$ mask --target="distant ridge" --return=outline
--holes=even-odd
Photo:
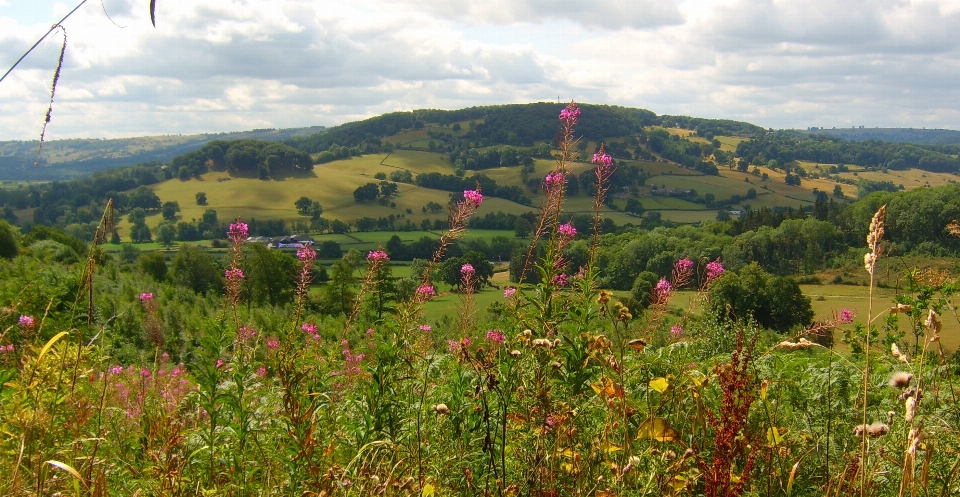
[[[945,129],[899,128],[858,128],[810,128],[805,131],[812,134],[819,134],[854,141],[864,141],[871,140],[901,143],[909,143],[929,145],[945,145],[960,144],[960,131]]]
[[[278,129],[258,129],[247,131],[190,135],[167,135],[111,139],[78,139],[52,140],[45,142],[39,168],[33,165],[36,159],[37,141],[0,141],[0,180],[64,180],[86,176],[97,171],[155,161],[165,162],[176,156],[201,148],[205,144],[214,140],[254,139],[272,141],[282,141],[301,136],[312,135],[326,130],[322,125],[313,127]]]

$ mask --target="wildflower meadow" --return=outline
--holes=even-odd
[[[747,316],[702,312],[730,274],[722,260],[681,257],[650,288],[647,307],[637,310],[598,285],[602,211],[616,166],[602,146],[593,157],[593,231],[578,230],[563,213],[569,167],[577,156],[579,107],[572,103],[560,111],[555,168],[542,179],[543,200],[516,280],[498,290],[498,314],[486,312],[476,302],[482,284],[476,264],[460,264],[459,284],[450,291],[457,301],[457,318],[439,323],[426,320],[423,308],[440,294],[435,271],[485,199],[480,188],[467,190],[450,206],[449,224],[423,274],[404,299],[386,308],[377,300],[391,256],[383,248],[368,252],[342,318],[320,315],[310,289],[316,274],[317,252],[302,246],[290,271],[292,304],[268,309],[250,305],[243,264],[248,227],[240,218],[229,226],[224,285],[197,295],[155,290],[144,280],[119,280],[95,244],[86,260],[60,271],[20,258],[4,269],[6,278],[23,278],[21,285],[4,287],[0,321],[0,495],[65,495],[528,496],[944,496],[960,494],[960,412],[957,367],[938,341],[943,319],[959,319],[951,300],[956,284],[919,282],[894,303],[872,301],[865,316],[843,309],[785,334],[766,329]],[[862,271],[872,279],[885,253],[885,207],[874,214],[864,246]],[[570,248],[576,238],[590,243],[582,265],[571,270]],[[677,314],[671,305],[678,292],[693,293],[689,309]],[[190,336],[171,332],[170,322],[203,330]],[[100,239],[113,232],[109,210],[101,220]],[[914,335],[900,329],[900,316],[911,316]],[[205,310],[200,317],[177,311],[188,304]]]

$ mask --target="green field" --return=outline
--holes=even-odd
[[[400,183],[398,194],[389,199],[393,206],[375,203],[357,204],[352,195],[355,188],[376,181],[375,175],[405,169],[417,174],[431,172],[450,174],[453,170],[446,155],[418,150],[401,149],[389,154],[374,154],[316,165],[311,173],[264,181],[252,178],[234,177],[224,172],[205,173],[200,180],[169,180],[152,187],[163,202],[176,201],[181,206],[180,220],[199,219],[206,209],[216,209],[221,220],[237,218],[282,219],[289,223],[308,220],[295,212],[294,203],[302,195],[319,202],[324,210],[323,218],[351,223],[362,217],[380,218],[392,215],[402,223],[408,220],[417,225],[423,220],[446,219],[446,211],[436,214],[423,213],[422,208],[430,202],[446,205],[451,193]],[[782,206],[810,206],[814,201],[813,188],[832,193],[835,183],[829,180],[804,178],[800,187],[785,185],[783,173],[761,167],[759,171],[768,174],[768,181],[762,181],[760,177],[722,167],[719,176],[706,176],[669,162],[627,161],[654,175],[645,184],[682,189],[695,189],[699,195],[713,194],[718,201],[736,195],[746,196],[747,189],[754,188],[759,196],[744,202],[755,208]],[[487,196],[477,215],[500,211],[516,215],[536,210],[543,200],[540,190],[532,191],[527,188],[517,167],[505,167],[479,171],[503,185],[522,188],[534,205],[528,206]],[[661,211],[663,219],[683,223],[694,223],[715,218],[715,210],[705,210],[703,205],[678,198],[643,195],[638,197],[645,209]],[[903,183],[908,189],[928,185],[935,186],[955,181],[954,176],[910,170],[889,173],[858,171],[859,177]],[[569,213],[593,213],[593,200],[583,196],[569,197],[564,211]],[[535,170],[529,178],[541,178],[555,167],[555,160],[535,159]],[[619,224],[637,223],[637,218],[604,207],[603,214]],[[574,162],[568,166],[571,174],[580,174],[594,167],[588,162]],[[424,129],[396,135],[396,139],[421,139],[427,136]],[[209,206],[197,206],[194,197],[199,192],[206,193]],[[162,220],[158,213],[148,215],[148,224],[154,229]],[[842,184],[844,194],[851,198],[856,197],[856,187]],[[669,129],[672,134],[689,135],[689,130]],[[119,225],[121,236],[126,236],[126,224],[122,221]],[[626,200],[615,200],[622,209]],[[811,170],[817,165],[804,163]]]

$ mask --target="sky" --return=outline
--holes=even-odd
[[[545,101],[582,102],[645,108],[657,113],[742,120],[773,129],[842,126],[960,128],[960,0],[591,0],[157,0],[157,27],[150,26],[147,0],[89,0],[63,24],[69,40],[46,139],[103,138],[336,125],[394,111],[424,108],[455,109],[471,106]],[[30,140],[39,137],[63,35],[59,30],[38,46],[0,85],[0,140]],[[0,0],[0,74],[81,0]]]

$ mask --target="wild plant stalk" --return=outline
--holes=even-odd
[[[870,341],[872,330],[871,326],[873,314],[873,299],[876,264],[881,255],[880,242],[884,234],[884,219],[887,205],[882,205],[872,218],[867,237],[867,244],[869,251],[864,258],[865,268],[870,275],[868,305],[868,312],[864,352],[864,366],[862,390],[863,407],[862,412],[862,426],[864,430],[861,434],[860,466],[861,476],[861,487],[860,491],[861,497],[865,497],[868,493],[867,482],[867,464],[868,436],[865,429],[868,425],[868,400],[870,369]]]
[[[549,232],[554,231],[559,224],[566,184],[567,165],[573,162],[576,157],[574,151],[579,139],[574,137],[574,127],[577,123],[580,115],[580,108],[572,101],[561,112],[559,116],[562,130],[558,145],[559,151],[556,158],[556,165],[554,169],[545,179],[543,187],[546,195],[540,209],[540,218],[529,247],[518,280],[518,287],[522,287],[523,281],[533,262],[534,254],[539,240]]]

